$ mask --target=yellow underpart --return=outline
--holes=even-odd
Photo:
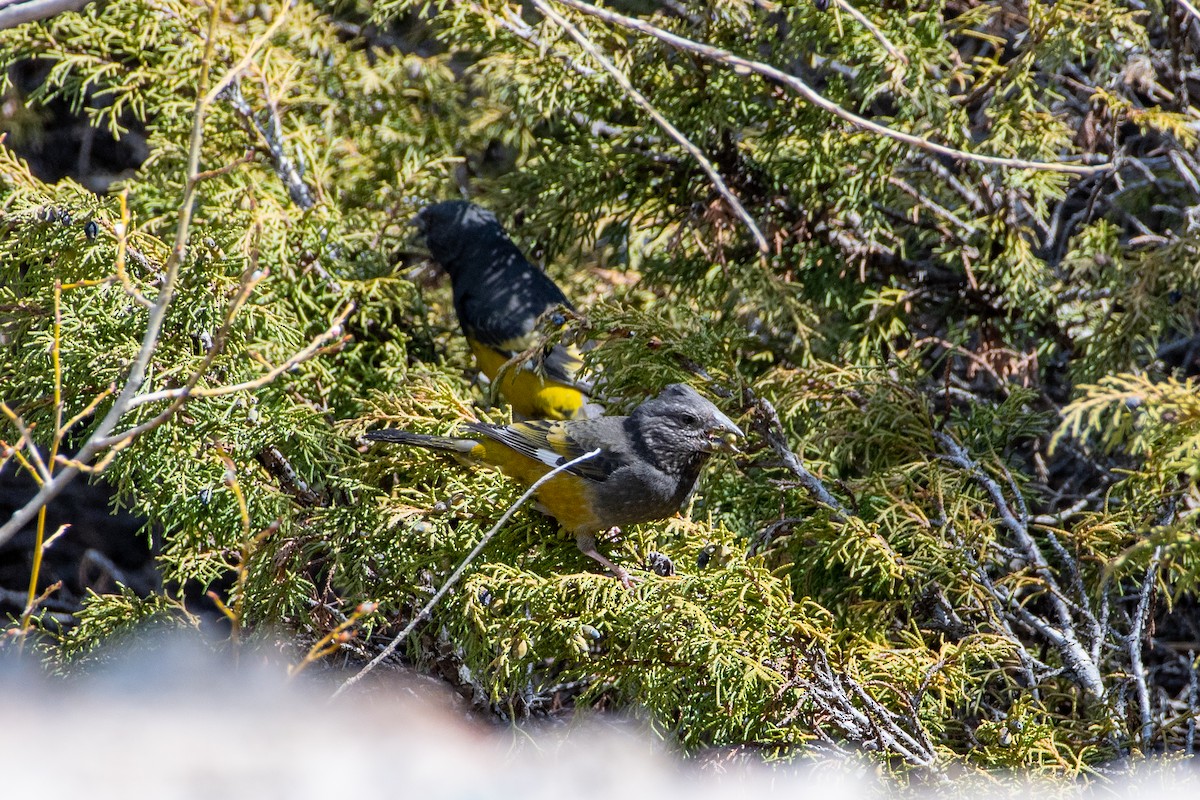
[[[516,413],[526,418],[555,419],[570,419],[579,415],[586,401],[584,394],[576,388],[548,378],[526,367],[513,367],[506,372],[498,387],[499,392],[510,404]],[[468,337],[468,342],[482,372],[493,380],[508,359],[504,354]]]
[[[596,514],[592,510],[593,500],[588,482],[579,476],[564,471],[541,486],[535,494],[539,502],[564,528],[573,533],[582,531],[591,532],[600,528]],[[528,486],[550,471],[550,467],[497,441],[484,439],[468,454],[473,458],[500,469],[503,473]]]

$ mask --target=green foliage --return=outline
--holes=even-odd
[[[602,548],[635,569],[659,551],[677,568],[627,593],[531,509],[514,516],[406,650],[426,670],[466,677],[481,704],[510,719],[546,711],[561,691],[576,706],[640,711],[686,750],[742,746],[789,758],[816,740],[836,749],[868,746],[893,768],[1020,767],[1075,775],[1116,754],[1179,743],[1181,724],[1163,723],[1143,742],[1129,642],[1144,629],[1135,600],[1161,583],[1180,604],[1193,599],[1200,572],[1194,513],[1200,436],[1194,381],[1153,360],[1163,340],[1190,337],[1197,311],[1190,121],[1166,103],[1140,58],[1189,47],[1116,2],[859,5],[880,31],[810,3],[713,2],[704,10],[642,14],[653,26],[796,74],[842,108],[894,129],[977,154],[1051,162],[1134,153],[1119,178],[949,159],[852,125],[772,82],[555,4],[719,170],[771,245],[760,255],[749,231],[697,162],[551,21],[497,2],[256,5],[232,1],[216,15],[211,63],[204,60],[212,7],[164,0],[103,4],[0,34],[0,66],[36,59],[50,71],[15,120],[26,126],[41,104],[61,99],[110,131],[145,128],[150,160],[102,197],[67,179],[48,186],[0,147],[0,397],[21,421],[0,420],[3,442],[18,444],[23,425],[43,452],[84,442],[116,404],[165,281],[178,232],[187,233],[175,293],[135,403],[117,429],[154,424],[99,455],[105,477],[161,537],[162,596],[91,596],[47,656],[65,670],[146,619],[192,624],[189,590],[220,592],[235,634],[275,626],[316,641],[366,600],[380,604],[359,628],[370,648],[408,621],[521,492],[512,482],[433,453],[360,445],[355,437],[378,424],[443,434],[465,419],[507,420],[508,409],[489,406],[453,317],[448,288],[415,264],[405,220],[424,203],[470,191],[576,300],[582,315],[546,335],[595,343],[585,358],[616,413],[670,382],[689,380],[753,433],[742,457],[715,460],[682,517],[632,528]],[[187,180],[196,110],[203,112],[198,179]],[[196,94],[204,68],[231,86],[207,102]],[[1161,687],[1158,719],[1184,719],[1182,701]],[[192,396],[159,420],[184,385]]]
[[[126,587],[118,586],[118,592],[102,595],[91,594],[77,614],[77,625],[60,638],[54,647],[47,649],[48,657],[56,663],[58,669],[67,672],[103,663],[106,652],[131,643],[153,632],[160,632],[178,628],[197,627],[200,621],[188,612],[180,603],[166,596],[158,595],[140,597]]]

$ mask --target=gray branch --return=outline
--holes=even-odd
[[[1057,626],[1029,611],[1005,588],[993,584],[989,589],[1004,603],[1017,620],[1034,630],[1054,646],[1066,667],[1073,673],[1081,686],[1098,701],[1104,697],[1103,680],[1097,664],[1080,642],[1070,607],[1074,605],[1092,628],[1099,628],[1091,612],[1082,613],[1087,603],[1086,596],[1069,605],[1053,571],[1029,529],[1022,499],[1015,501],[1020,511],[1014,512],[1013,505],[1005,497],[1000,485],[949,436],[938,431],[933,435],[948,455],[944,457],[947,461],[970,475],[988,494],[1002,524],[1014,538],[1021,552],[1047,587],[1047,597],[1057,622]]]
[[[266,119],[266,124],[263,123],[242,94],[240,80],[234,80],[227,89],[225,94],[234,110],[248,122],[266,144],[273,168],[296,205],[305,210],[312,208],[315,204],[311,189],[304,180],[302,171],[288,154],[284,146],[284,133],[277,111],[268,98],[266,110],[263,115]]]
[[[756,422],[765,441],[782,461],[784,465],[817,502],[829,508],[834,512],[836,520],[844,522],[855,516],[829,492],[822,482],[803,465],[786,440],[778,413],[769,401],[760,398],[754,401],[757,409]]]
[[[91,2],[91,0],[0,0],[0,30],[10,29],[26,23],[47,19],[61,13],[80,10]]]
[[[1162,545],[1155,547],[1143,579],[1131,630],[1127,639],[1127,646],[1139,710],[1141,726],[1141,742],[1144,753],[1150,745],[1154,731],[1151,713],[1146,671],[1142,656],[1142,643],[1149,615],[1150,603],[1157,577],[1162,551]]]

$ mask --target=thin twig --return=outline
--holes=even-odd
[[[349,303],[326,330],[316,337],[304,348],[257,378],[239,383],[209,387],[180,387],[143,394],[135,398],[130,407],[138,407],[149,403],[183,398],[214,397],[261,388],[298,365],[315,357],[338,350],[352,337],[343,333],[345,321],[354,308],[354,303]],[[111,438],[124,438],[123,434]]]
[[[688,139],[682,132],[666,119],[644,95],[634,87],[628,77],[609,59],[605,56],[591,39],[578,28],[552,9],[545,0],[533,0],[533,4],[553,23],[568,33],[620,86],[626,94],[654,120],[658,126],[688,152],[706,174],[716,190],[751,232],[761,254],[766,255],[770,252],[770,247],[763,233],[739,199],[733,194],[715,167],[699,148]]]
[[[155,428],[164,423],[178,411],[190,396],[196,385],[207,372],[217,357],[223,350],[234,319],[259,281],[267,274],[257,269],[256,249],[252,249],[251,261],[243,273],[239,290],[226,312],[225,320],[199,367],[194,370],[181,388],[174,390],[175,402],[157,416],[121,433],[108,437],[101,441],[101,446],[108,447],[131,440],[142,433]],[[140,405],[139,398],[134,398],[129,404],[130,409]],[[256,225],[256,231],[260,234],[260,230]]]
[[[877,25],[845,0],[835,0],[838,7],[845,11],[867,29],[880,43],[888,53],[905,65],[909,65],[909,59],[891,42]]]
[[[1189,756],[1194,756],[1197,721],[1200,717],[1200,673],[1198,675],[1196,654],[1194,650],[1189,650],[1187,655],[1188,667],[1188,684],[1187,697],[1188,719],[1185,743],[1185,753]]]
[[[126,293],[142,306],[148,309],[152,309],[154,304],[143,295],[132,283],[125,266],[126,256],[138,254],[136,250],[130,247],[128,242],[130,225],[130,216],[128,208],[128,189],[123,189],[118,195],[120,219],[110,225],[117,242],[117,249],[114,267],[116,276],[120,281]],[[148,260],[141,256],[148,266]]]
[[[979,228],[974,224],[963,220],[947,208],[939,204],[904,180],[893,176],[888,176],[888,182],[913,198],[919,205],[929,209],[937,216],[960,228],[968,235],[979,233]]]
[[[1028,687],[1034,699],[1039,699],[1040,694],[1037,677],[1038,670],[1044,670],[1046,666],[1034,659],[1014,630],[1006,611],[1009,599],[995,585],[984,566],[978,562],[972,552],[960,538],[959,543],[969,562],[973,567],[976,578],[987,594],[988,604],[991,610],[994,622],[1006,639],[1012,644]]]
[[[553,469],[534,482],[502,516],[497,522],[481,539],[466,557],[450,575],[442,586],[401,632],[374,658],[358,672],[342,683],[329,699],[334,699],[363,678],[385,659],[389,657],[416,627],[419,623],[428,617],[432,610],[441,599],[458,581],[465,570],[509,519],[535,492],[542,485],[560,473],[597,455],[602,451],[597,448]]]
[[[1176,0],[1185,11],[1191,15],[1198,21],[1200,21],[1200,10],[1192,3],[1187,0]]]
[[[900,723],[900,719],[872,696],[858,681],[846,672],[833,669],[824,650],[814,645],[799,654],[813,674],[811,679],[794,674],[788,683],[805,691],[803,705],[813,704],[819,708],[822,716],[829,718],[852,740],[872,741],[881,749],[893,752],[915,766],[934,768],[935,753],[926,731],[917,723],[915,733],[910,733]],[[802,706],[797,706],[781,723],[787,725],[801,713]],[[815,733],[825,738],[821,725],[817,724]],[[910,722],[916,722],[911,712],[907,717]]]
[[[496,21],[503,28],[519,38],[531,44],[541,52],[551,52],[571,70],[585,77],[591,77],[597,74],[595,70],[564,53],[554,52],[556,48],[552,44],[547,43],[538,36],[534,28],[520,18],[519,14],[506,5],[502,7],[503,16],[499,16],[475,3],[467,3],[468,7],[480,15]]]
[[[52,481],[52,474],[36,445],[29,428],[22,418],[5,403],[0,400],[0,413],[7,417],[17,430],[20,438],[29,452],[38,477],[42,483]]]
[[[106,445],[113,431],[130,408],[146,377],[148,365],[158,343],[160,333],[174,295],[180,267],[186,259],[191,221],[194,210],[205,124],[207,113],[215,98],[246,67],[281,26],[292,1],[285,0],[275,20],[254,42],[238,64],[210,89],[211,74],[223,0],[215,0],[211,12],[198,76],[196,100],[193,109],[193,124],[189,139],[185,186],[180,202],[173,246],[165,265],[161,288],[149,314],[139,350],[131,365],[123,386],[113,404],[70,462],[59,460],[65,466],[0,527],[0,544],[6,542],[64,489]]]
[[[251,44],[241,59],[205,94],[201,91],[205,107],[211,106],[217,99],[234,81],[238,80],[243,72],[252,64],[254,59],[263,48],[269,43],[288,18],[288,13],[298,0],[282,0],[280,7],[275,13],[275,17],[270,24]]]
[[[651,36],[671,46],[732,67],[736,70],[753,72],[788,87],[809,102],[859,129],[875,133],[908,145],[949,157],[1007,168],[1043,170],[1081,175],[1088,175],[1113,169],[1111,162],[1094,165],[1054,163],[982,155],[938,144],[918,136],[893,129],[852,113],[824,97],[802,80],[771,65],[738,56],[724,49],[690,40],[638,19],[630,17],[577,0],[555,0],[562,4],[615,25]]]

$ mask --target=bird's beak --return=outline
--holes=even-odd
[[[718,411],[712,420],[708,430],[709,441],[714,451],[720,450],[731,453],[738,453],[737,440],[744,437],[744,432],[726,416]]]
[[[407,221],[408,226],[415,228],[419,234],[424,235],[426,232],[426,222],[421,213],[419,212]]]
[[[409,249],[428,256],[428,248],[427,235],[428,223],[421,213],[419,213],[408,219],[407,225],[411,230],[406,239],[407,245]]]

